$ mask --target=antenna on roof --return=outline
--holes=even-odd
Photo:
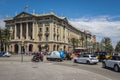
[[[35,10],[34,11],[33,9],[32,14],[35,14]]]
[[[15,12],[15,16],[19,13]]]
[[[6,15],[6,18],[10,17],[8,16],[10,15]]]
[[[50,14],[53,14],[53,9],[50,9]]]
[[[61,12],[61,17],[63,17],[63,14]]]

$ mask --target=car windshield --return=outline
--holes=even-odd
[[[91,55],[91,57],[97,57],[95,55]]]
[[[117,59],[115,60],[120,60],[120,56],[115,58]]]
[[[90,57],[88,55],[84,55],[83,57]]]
[[[105,52],[96,52],[93,54],[97,55],[102,54],[107,55],[109,53]]]
[[[120,56],[113,56],[112,55],[111,60],[120,60]]]

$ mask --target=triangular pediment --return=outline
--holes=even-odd
[[[62,19],[67,22],[68,22],[67,18]]]
[[[15,16],[14,19],[17,18],[30,17],[35,17],[35,16],[29,13],[25,12],[21,12],[21,13]]]

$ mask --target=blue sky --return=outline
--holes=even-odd
[[[86,29],[90,31],[91,33],[96,35],[97,37],[97,41],[99,41],[104,37],[110,37],[112,40],[113,45],[115,45],[118,40],[119,42],[120,38],[120,4],[120,0],[0,0],[0,25],[1,27],[4,26],[4,22],[3,21],[6,16],[12,17],[13,15],[14,17],[16,12],[19,13],[22,11],[24,11],[24,8],[26,4],[29,6],[26,10],[28,12],[32,13],[32,12],[34,9],[36,13],[43,13],[50,12],[50,10],[54,10],[52,11],[60,16],[64,16],[67,17],[71,24],[80,29]]]
[[[47,12],[51,10],[51,9],[55,12],[60,15],[63,15],[69,18],[79,18],[83,16],[89,16],[106,15],[119,15],[120,13],[120,0],[0,0],[0,13],[4,18],[6,15],[13,16],[15,12],[20,12],[24,10],[24,6],[27,4],[29,5],[28,12],[32,12],[33,9],[35,9],[36,13]]]

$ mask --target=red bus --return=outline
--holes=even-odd
[[[77,55],[81,54],[82,53],[87,51],[87,49],[85,48],[78,47],[74,49],[74,54]]]

